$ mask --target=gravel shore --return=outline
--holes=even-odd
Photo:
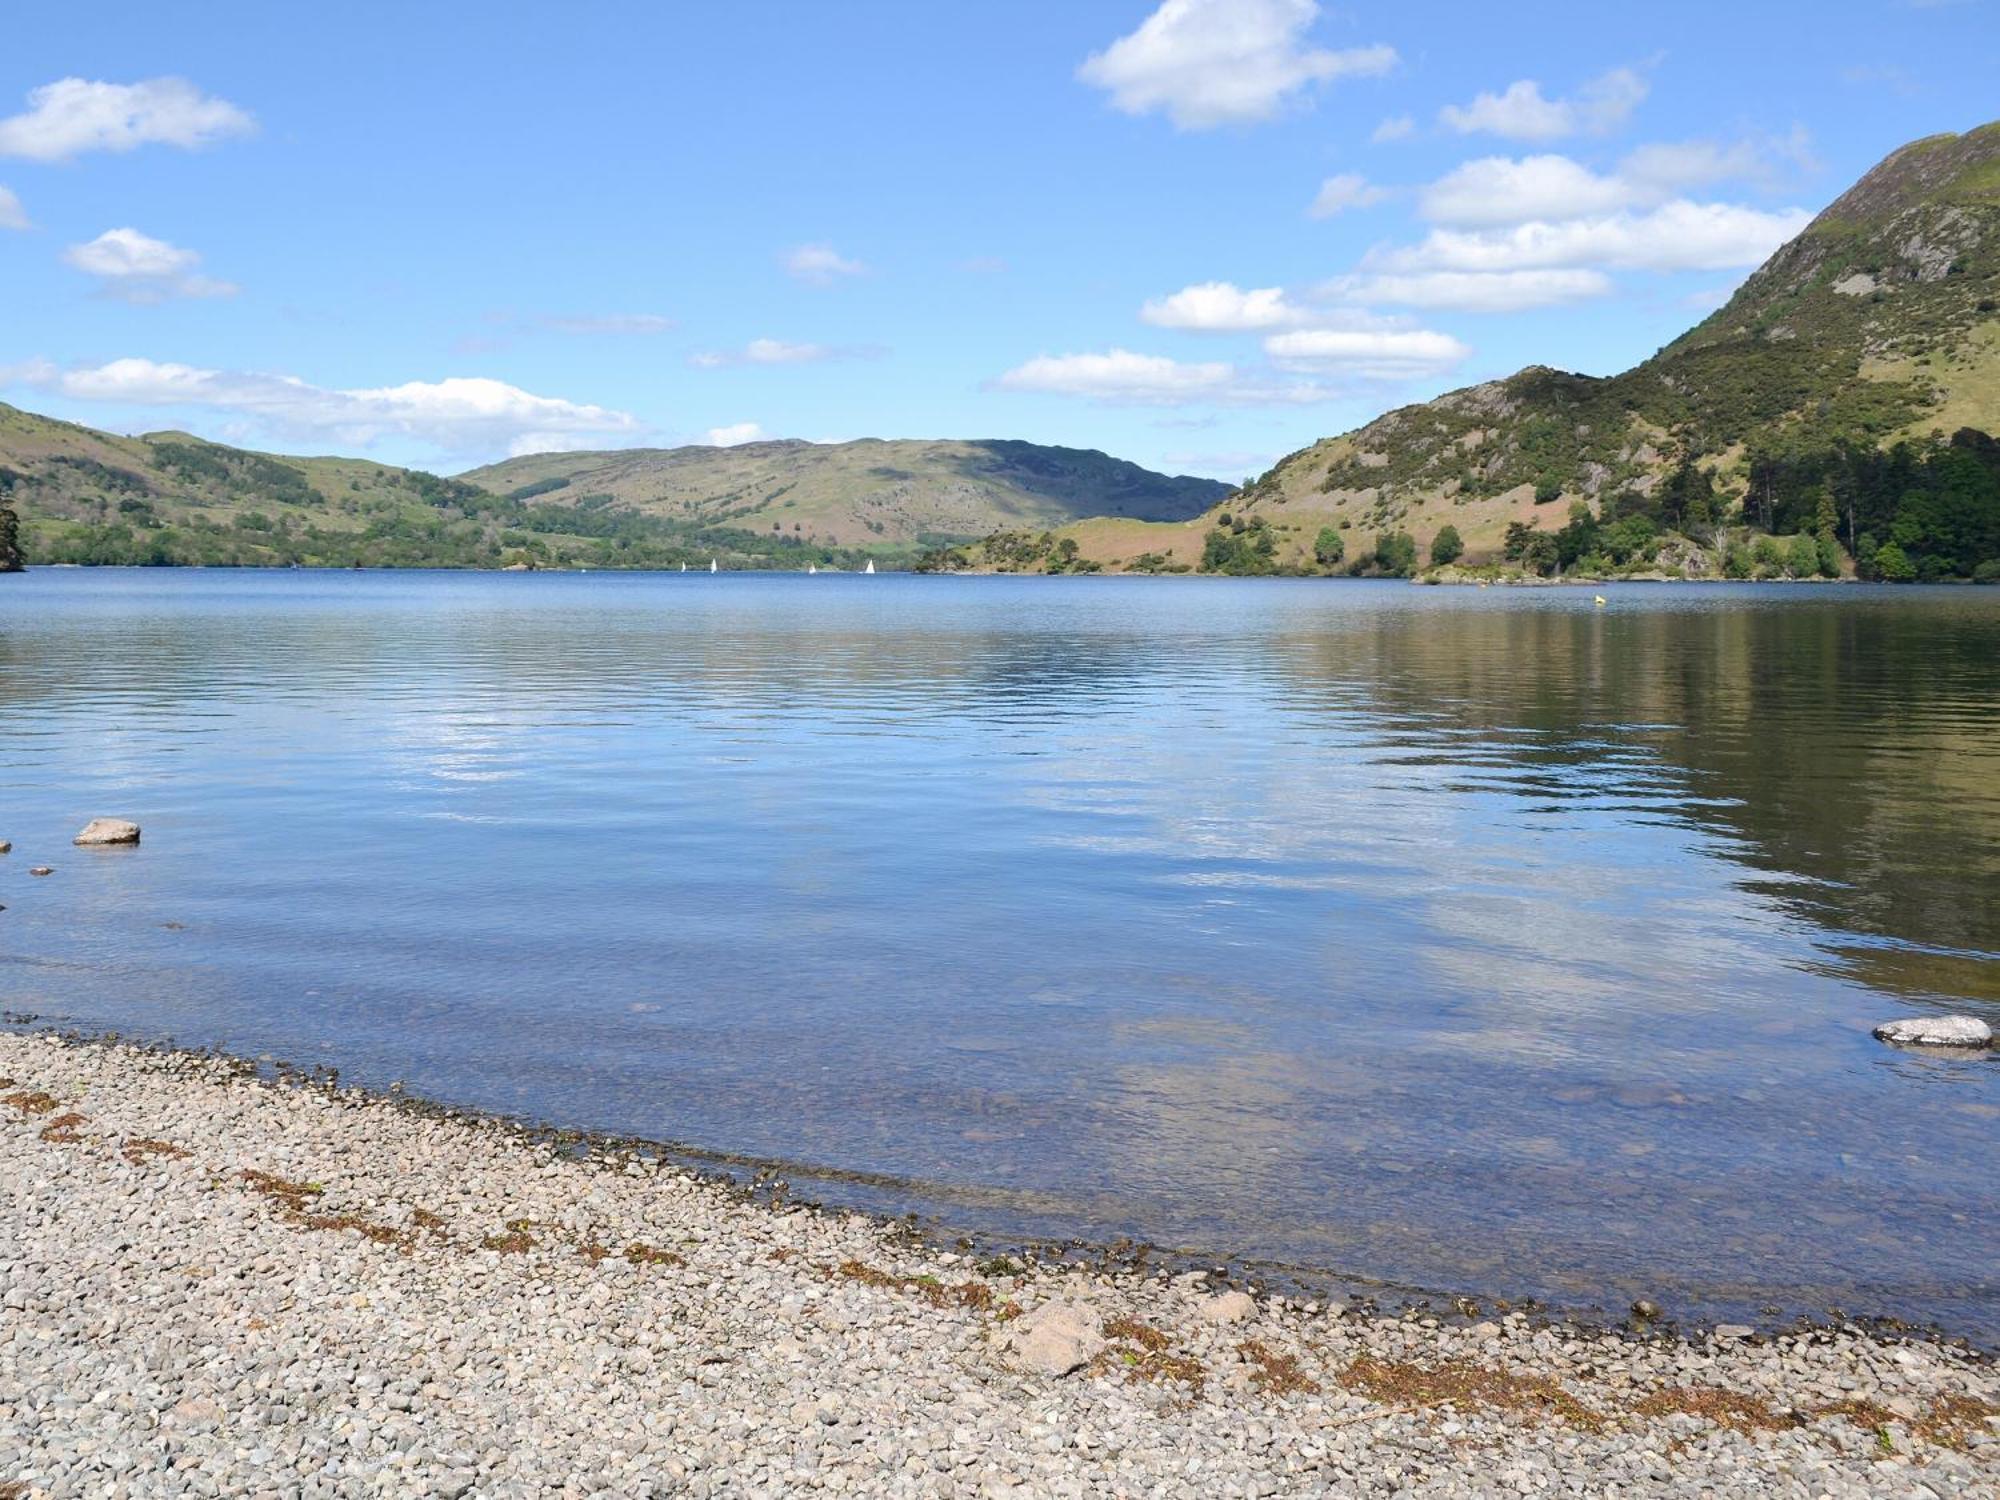
[[[864,1217],[766,1205],[666,1164],[567,1154],[500,1123],[451,1118],[325,1086],[262,1081],[238,1063],[4,1034],[0,1060],[0,1496],[783,1496],[815,1491],[917,1496],[1619,1495],[2000,1496],[2000,1383],[1992,1364],[1948,1347],[1840,1332],[1643,1339],[1504,1319],[1465,1327],[1240,1294],[1198,1277],[1017,1267],[930,1248]]]

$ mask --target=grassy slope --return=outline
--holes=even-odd
[[[581,566],[661,566],[718,553],[733,564],[858,564],[856,547],[888,560],[912,555],[919,544],[939,536],[977,536],[1004,525],[1046,526],[1104,509],[1156,516],[1193,516],[1227,488],[1211,480],[1168,478],[1098,453],[1014,443],[791,443],[606,454],[550,454],[510,461],[454,482],[366,459],[260,455],[172,432],[125,438],[0,405],[0,501],[18,512],[30,560],[132,560],[149,552],[180,562],[493,566],[520,557]],[[521,502],[489,493],[553,479],[562,486]]]
[[[1887,442],[1967,426],[2000,429],[2000,123],[1918,142],[1887,158],[1747,280],[1727,305],[1646,362],[1619,376],[1595,379],[1539,367],[1386,414],[1362,429],[1303,448],[1193,525],[1104,527],[1088,522],[1065,528],[1083,557],[1116,569],[1149,552],[1183,564],[1198,560],[1204,531],[1223,513],[1261,515],[1277,537],[1279,564],[1305,564],[1321,526],[1341,529],[1350,559],[1389,529],[1409,531],[1423,551],[1443,524],[1457,527],[1473,560],[1496,552],[1509,523],[1520,519],[1554,531],[1577,499],[1594,504],[1626,487],[1650,492],[1686,448],[1715,473],[1724,493],[1740,493],[1748,454],[1848,440]]]
[[[1229,489],[1216,481],[1159,475],[1097,452],[1000,441],[865,440],[840,444],[765,442],[726,448],[702,447],[531,456],[473,471],[465,479],[503,495],[562,479],[563,485],[535,496],[545,504],[568,504],[587,496],[610,494],[617,504],[651,514],[767,532],[775,529],[837,544],[858,545],[975,537],[1000,528],[1042,528],[1097,514],[1180,520],[1198,514]]]

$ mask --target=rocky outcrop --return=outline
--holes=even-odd
[[[1873,1035],[1879,1040],[1896,1045],[1964,1049],[1986,1048],[1992,1044],[1993,1032],[1988,1024],[1974,1017],[1961,1015],[1904,1017],[1874,1027]]]

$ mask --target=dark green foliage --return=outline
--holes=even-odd
[[[1335,527],[1322,527],[1315,538],[1314,549],[1315,560],[1321,567],[1329,569],[1335,568],[1344,560],[1345,552],[1344,540]]]
[[[1432,563],[1439,566],[1449,565],[1464,554],[1464,542],[1454,525],[1446,524],[1434,536],[1431,544],[1430,555]]]
[[[1886,582],[1910,582],[1917,578],[1917,569],[1900,546],[1892,541],[1875,550],[1870,561],[1871,569],[1875,576]]]
[[[506,497],[515,500],[527,500],[568,487],[571,481],[568,476],[558,476],[530,483],[508,491]]]
[[[1230,530],[1219,528],[1207,533],[1200,567],[1202,571],[1241,576],[1259,576],[1274,572],[1275,540],[1262,519],[1247,523],[1237,518]]]
[[[2000,444],[1984,432],[1964,428],[1948,442],[1902,443],[1886,451],[1855,445],[1784,456],[1760,455],[1751,462],[1750,519],[1778,533],[1810,533],[1818,547],[1817,570],[1831,577],[1839,571],[1838,540],[1845,536],[1864,575],[1891,578],[1890,569],[1870,562],[1876,548],[1863,541],[1887,541],[1897,547],[1897,571],[1907,564],[1911,577],[1971,578],[1981,562],[2000,557]]]
[[[1383,534],[1378,540],[1375,550],[1375,564],[1382,573],[1395,577],[1408,577],[1414,573],[1417,565],[1417,550],[1415,540],[1408,533],[1397,531]]]
[[[0,505],[0,573],[21,571],[24,565],[18,539],[19,527],[18,518],[12,509]]]

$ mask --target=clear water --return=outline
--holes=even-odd
[[[1644,1294],[1685,1312],[1843,1309],[1930,1319],[1983,1340],[2000,1334],[2000,1062],[1930,1059],[1881,1047],[1867,1029],[1888,1014],[1949,1008],[2000,1021],[2000,590],[1634,586],[1606,591],[1450,590],[1339,582],[116,571],[0,578],[0,905],[0,1004],[55,1020],[316,1063],[441,1099],[782,1163],[805,1192],[995,1234],[1115,1237],[1416,1286],[1615,1309]],[[144,824],[138,851],[73,850],[68,836],[100,813]]]

